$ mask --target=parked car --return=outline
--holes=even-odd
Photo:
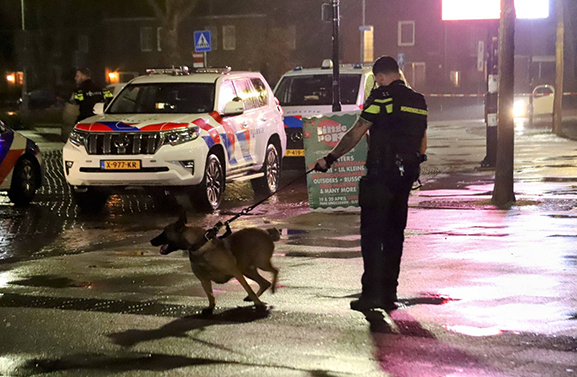
[[[325,59],[320,68],[311,68],[305,69],[298,67],[284,74],[275,87],[274,92],[284,110],[284,120],[287,137],[287,151],[285,162],[292,167],[304,167],[304,147],[302,127],[302,117],[332,112],[332,84],[333,64],[330,59]],[[366,98],[374,87],[374,79],[372,71],[372,64],[365,65],[361,64],[345,64],[340,66],[340,91],[342,111],[350,111],[361,110]]]
[[[519,118],[538,117],[544,115],[549,115],[553,113],[555,90],[552,85],[545,84],[543,85],[537,85],[533,90],[530,96],[516,96],[514,103],[514,114],[515,118]]]
[[[66,179],[73,189],[73,197],[77,205],[85,209],[99,209],[105,204],[109,195],[131,187],[144,187],[155,199],[162,199],[165,194],[185,193],[200,210],[215,210],[221,203],[226,182],[237,180],[250,180],[257,195],[273,194],[277,189],[281,171],[281,161],[286,149],[286,139],[282,118],[282,110],[261,73],[208,69],[189,72],[184,69],[149,69],[149,75],[133,79],[112,101],[103,113],[86,119],[75,126],[64,148],[63,159]]]
[[[41,187],[43,176],[44,167],[42,158],[38,147],[34,142],[8,127],[0,120],[0,191],[7,191],[10,199],[16,206],[24,206],[29,204],[33,199],[36,193],[37,189]]]
[[[47,89],[39,89],[27,93],[29,109],[32,110],[38,110],[54,108],[61,108],[65,106],[66,100],[58,95],[55,90]]]

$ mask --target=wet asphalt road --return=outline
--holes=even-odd
[[[223,204],[217,212],[208,215],[196,212],[184,197],[176,198],[174,204],[158,208],[151,197],[138,191],[130,195],[112,195],[107,205],[101,213],[91,214],[80,211],[74,204],[61,166],[61,150],[51,150],[43,153],[46,165],[46,180],[44,185],[38,192],[33,204],[27,208],[19,208],[12,206],[6,194],[0,194],[0,263],[78,253],[96,251],[114,246],[130,245],[143,239],[150,239],[150,234],[176,219],[183,210],[187,211],[189,222],[205,227],[213,226],[217,221],[229,218],[256,201],[250,183],[244,182],[227,185]],[[270,218],[292,216],[309,207],[306,189],[306,182],[302,172],[293,169],[284,171],[280,186],[285,188],[275,196],[251,212],[250,217],[265,213]]]
[[[49,165],[49,178],[33,206],[27,209],[13,208],[3,196],[0,201],[2,259],[0,270],[0,375],[16,376],[268,376],[331,377],[340,376],[417,377],[476,376],[505,377],[574,376],[577,370],[576,292],[577,144],[534,130],[517,133],[516,191],[520,203],[509,210],[497,210],[489,204],[492,172],[477,168],[484,155],[483,128],[478,122],[437,123],[429,136],[431,164],[425,169],[426,186],[412,196],[399,291],[402,308],[388,318],[367,318],[348,309],[348,301],[358,296],[362,261],[360,257],[357,213],[316,213],[309,211],[304,179],[237,221],[236,227],[276,225],[284,231],[272,259],[281,272],[277,294],[264,293],[270,309],[260,313],[241,301],[246,294],[236,281],[215,286],[218,309],[210,319],[199,315],[207,301],[185,258],[177,252],[163,257],[147,241],[177,216],[182,208],[155,208],[151,198],[140,195],[113,197],[102,215],[80,214],[72,204],[63,180],[57,151],[44,153]],[[231,186],[222,209],[211,216],[189,212],[189,221],[208,226],[239,211],[254,200],[249,184]],[[288,173],[283,179],[285,183],[299,174]]]

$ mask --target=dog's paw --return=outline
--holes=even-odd
[[[204,316],[211,316],[213,314],[214,310],[214,308],[204,308],[203,310],[202,308],[201,315]]]
[[[255,307],[256,311],[260,312],[267,311],[267,305],[264,303],[259,303],[261,304],[256,304]]]

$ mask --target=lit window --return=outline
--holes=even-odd
[[[450,71],[450,78],[451,82],[455,87],[459,87],[460,85],[461,80],[460,71]]]
[[[398,21],[398,46],[415,46],[415,21]]]

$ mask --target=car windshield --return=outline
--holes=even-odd
[[[332,73],[311,75],[288,76],[283,78],[275,94],[282,106],[332,105]],[[361,76],[361,74],[342,74],[340,77],[341,104],[356,104]]]
[[[107,114],[128,114],[171,113],[204,113],[213,111],[214,103],[214,84],[208,83],[153,83],[151,84],[141,84],[127,85],[118,95],[107,110]]]

